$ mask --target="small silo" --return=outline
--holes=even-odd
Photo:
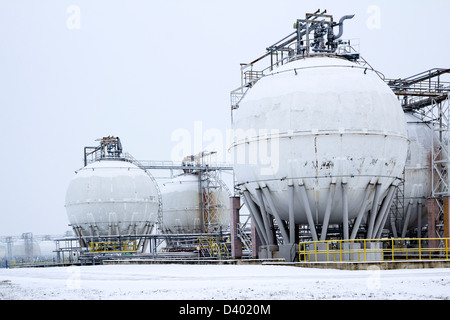
[[[132,236],[149,234],[157,221],[160,204],[160,196],[158,186],[150,173],[133,163],[130,157],[122,153],[122,149],[119,138],[114,137],[102,138],[100,147],[92,147],[93,150],[87,153],[85,147],[85,162],[86,166],[79,170],[69,184],[66,195],[66,209],[69,221],[76,235],[82,239],[81,246],[88,246],[89,241],[117,241],[118,237],[128,236],[132,239],[138,240]],[[86,160],[89,155],[93,156],[93,162],[88,164]]]

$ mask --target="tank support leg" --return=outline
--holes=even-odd
[[[300,195],[301,199],[300,199],[304,206],[311,233],[313,240],[314,241],[318,241],[318,237],[316,231],[315,226],[312,215],[308,199],[307,198],[306,189],[303,183],[299,184],[300,190]]]
[[[395,191],[396,186],[395,185],[391,185],[389,189],[388,193],[383,202],[383,204],[377,217],[374,230],[374,238],[379,239],[380,237],[388,215],[389,215],[389,210],[391,206]]]
[[[265,233],[263,232],[264,228],[263,228],[261,219],[260,218],[260,212],[253,201],[250,196],[250,194],[247,190],[245,191],[244,192],[244,199],[246,203],[252,218],[255,223],[256,229],[258,233],[263,244],[266,245],[267,243],[267,239]]]
[[[262,191],[261,189],[256,189],[257,199],[259,203],[260,211],[263,219],[264,225],[265,230],[268,242],[269,245],[273,245],[275,244],[272,229],[273,231],[272,224],[272,220],[269,216],[265,209],[263,198]]]
[[[274,215],[278,225],[281,232],[284,243],[285,244],[289,243],[289,236],[285,228],[283,220],[282,221],[280,217],[273,202],[269,189],[265,186],[262,190],[270,209],[271,209],[273,215]]]
[[[357,217],[352,229],[352,233],[351,234],[350,239],[355,239],[360,225],[366,209],[367,205],[367,199],[369,195],[372,184],[368,184],[366,189],[364,197]]]
[[[378,204],[380,196],[381,190],[381,184],[377,183],[376,185],[374,197],[370,215],[367,235],[367,239],[371,239],[373,236],[373,232],[375,221],[376,216],[377,214]]]
[[[419,199],[418,204],[418,212],[417,229],[417,238],[421,238],[422,222],[422,208],[423,204],[422,203],[422,199]]]
[[[341,186],[342,184],[343,204],[343,209],[342,207],[343,213],[343,234],[344,240],[348,240],[349,238],[349,230],[348,211],[348,194],[347,183],[342,181]]]
[[[288,185],[289,207],[289,233],[290,243],[294,243],[295,239],[295,234],[296,230],[295,226],[294,207],[294,188],[293,184],[289,184],[291,185]]]
[[[320,241],[325,241],[326,239],[327,231],[329,223],[330,216],[331,214],[332,204],[336,188],[336,184],[332,183],[330,187],[330,191],[328,195],[327,203],[323,223]]]

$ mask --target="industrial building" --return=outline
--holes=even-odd
[[[230,165],[211,160],[214,150],[186,156],[181,163],[137,160],[124,152],[119,137],[109,136],[98,139],[98,145],[84,148],[84,164],[69,184],[66,197],[66,210],[74,235],[56,240],[56,252],[60,260],[68,255],[73,263],[101,263],[106,260],[143,259],[283,259],[287,261],[378,261],[404,259],[449,259],[449,155],[450,83],[446,79],[450,69],[433,69],[404,79],[388,79],[361,56],[357,41],[343,39],[344,23],[351,23],[352,15],[345,15],[337,21],[325,11],[318,11],[295,21],[293,32],[266,48],[265,53],[251,62],[241,64],[241,84],[230,93],[233,140],[229,148],[234,160]],[[153,176],[155,169],[170,172],[170,180],[163,183]],[[222,179],[222,173],[234,174],[233,185],[229,187]]]

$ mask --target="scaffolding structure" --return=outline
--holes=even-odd
[[[402,105],[404,111],[416,114],[423,122],[428,124],[433,129],[432,152],[431,158],[432,182],[432,191],[431,198],[427,199],[428,203],[428,238],[443,238],[444,234],[444,200],[449,197],[449,179],[448,168],[450,159],[449,155],[450,129],[450,80],[443,78],[450,73],[450,69],[440,68],[434,68],[403,79],[385,79],[386,82],[397,96]],[[393,219],[398,220],[404,219],[405,212],[403,211],[404,207],[400,203],[402,197],[397,197],[393,212]],[[441,240],[439,245],[444,245]],[[418,232],[420,238],[421,229]]]

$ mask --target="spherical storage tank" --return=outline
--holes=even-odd
[[[397,226],[404,237],[407,230],[421,226],[425,226],[426,222],[426,199],[432,195],[432,175],[431,164],[433,143],[438,140],[433,138],[433,127],[428,124],[412,113],[406,111],[405,116],[409,141],[409,145],[406,162],[404,180],[404,208],[402,225]],[[421,215],[421,221],[418,221],[418,215]]]
[[[310,210],[315,224],[322,224],[330,192],[335,190],[331,205],[330,223],[343,223],[343,197],[341,183],[346,184],[348,192],[348,220],[357,217],[362,207],[366,212],[370,210],[378,183],[379,205],[386,196],[389,188],[397,178],[402,177],[407,151],[407,131],[402,109],[393,92],[374,71],[337,56],[318,55],[296,60],[274,69],[273,73],[263,77],[249,90],[233,114],[234,142],[229,149],[236,154],[234,167],[237,183],[250,192],[253,201],[258,202],[257,189],[268,187],[274,207],[282,220],[289,220],[288,184],[293,184],[295,189],[294,206],[295,224],[308,224],[306,209],[299,195],[299,186],[305,187]],[[265,155],[264,161],[251,161],[254,154]],[[265,204],[267,212],[273,213],[269,205]]]
[[[145,171],[134,164],[123,159],[106,159],[91,163],[79,170],[70,183],[66,195],[66,209],[70,224],[78,234],[85,236],[106,236],[123,235],[144,234],[148,232],[149,226],[156,223],[159,206],[158,188],[154,179]]]
[[[168,233],[197,233],[211,231],[211,229],[223,228],[229,226],[229,195],[225,188],[212,188],[209,190],[204,188],[202,192],[199,192],[199,178],[197,174],[184,174],[174,178],[162,186],[161,190],[163,206],[163,232]],[[205,202],[204,209],[204,215],[202,218],[201,201],[201,196]],[[208,192],[209,205],[206,205],[206,192]]]

